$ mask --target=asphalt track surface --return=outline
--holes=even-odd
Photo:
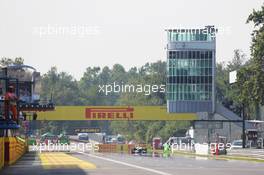
[[[8,167],[0,171],[0,175],[195,175],[260,175],[264,175],[264,164],[260,163],[241,161],[211,160],[199,158],[191,158],[182,156],[170,157],[158,157],[134,155],[111,153],[99,153],[95,154],[83,153],[45,153],[39,154],[32,152],[27,154],[14,165]]]

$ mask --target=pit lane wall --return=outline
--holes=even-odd
[[[4,167],[5,166],[14,164],[17,160],[27,152],[28,148],[27,141],[18,137],[0,137],[0,169]]]

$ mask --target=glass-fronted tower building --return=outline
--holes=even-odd
[[[166,29],[168,38],[167,49],[167,106],[168,112],[188,113],[191,112],[214,112],[215,106],[215,52],[216,48],[215,39],[216,29],[212,26],[206,26],[205,28],[199,29]]]

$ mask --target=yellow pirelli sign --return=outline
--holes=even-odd
[[[197,115],[194,113],[167,113],[167,109],[166,106],[57,106],[55,110],[56,111],[38,112],[37,120],[136,120],[193,120],[197,119]]]

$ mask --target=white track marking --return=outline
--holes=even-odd
[[[171,175],[171,174],[160,171],[153,169],[140,166],[128,163],[123,162],[108,158],[98,156],[94,155],[81,152],[78,152],[78,153],[86,155],[92,157],[100,159],[107,161],[113,162],[119,164],[127,166],[134,168],[135,168],[147,171],[158,174],[163,175]]]

